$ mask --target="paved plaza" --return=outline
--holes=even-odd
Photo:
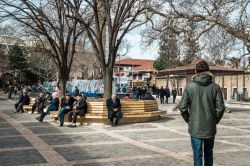
[[[44,123],[40,123],[35,120],[36,114],[22,113],[24,114],[15,114],[13,107],[14,102],[1,97],[0,102],[0,166],[29,165],[41,165],[50,166],[63,165],[68,166],[72,165],[91,166],[191,166],[193,161],[192,156],[189,136],[187,130],[187,125],[182,119],[178,112],[169,111],[169,114],[162,118],[162,120],[156,122],[120,125],[116,129],[109,126],[80,126],[76,128],[61,127],[59,128],[57,123],[47,117]],[[229,114],[225,114],[219,126],[214,149],[215,154],[215,165],[228,166],[245,166],[250,165],[250,110],[244,109],[235,109]],[[166,109],[170,110],[175,105],[169,104],[170,105],[160,106],[160,109]]]

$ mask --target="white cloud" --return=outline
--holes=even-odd
[[[158,45],[156,45],[156,44],[150,47],[144,48],[146,47],[142,45],[141,40],[141,36],[139,31],[138,30],[134,30],[134,31],[128,33],[125,37],[126,42],[130,45],[129,50],[127,56],[132,57],[130,58],[143,59],[156,59],[158,55]]]

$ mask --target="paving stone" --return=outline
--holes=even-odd
[[[0,128],[1,137],[2,136],[16,135],[20,135],[20,133],[14,128]]]
[[[129,159],[130,156],[154,155],[158,153],[145,149],[126,143],[114,145],[95,145],[83,146],[77,145],[83,143],[99,143],[109,141],[116,141],[115,139],[108,136],[104,133],[89,133],[95,131],[95,126],[77,126],[77,128],[57,127],[59,124],[54,121],[48,116],[45,117],[46,122],[40,123],[35,120],[38,114],[14,114],[13,103],[9,103],[8,101],[0,100],[0,112],[7,114],[25,127],[29,129],[39,137],[46,143],[50,145],[59,145],[61,146],[52,148],[68,161],[95,159],[105,159],[112,158],[127,157],[128,160],[96,163],[82,164],[82,166],[170,166],[188,166],[192,164],[169,157],[163,157],[148,159]],[[121,125],[115,129],[108,126],[102,126],[103,130],[114,131],[118,134],[140,141],[144,140],[144,145],[146,144],[170,151],[179,153],[183,152],[192,158],[192,151],[189,136],[185,136],[162,130],[158,130],[155,124],[159,124],[168,128],[176,130],[181,132],[188,133],[187,129],[188,125],[184,121],[178,112],[170,112],[159,121],[148,123],[131,124]],[[250,135],[250,133],[245,131],[250,130],[250,111],[240,109],[236,109],[230,114],[225,114],[220,124],[245,129],[240,131],[219,126],[217,136],[230,136],[230,138],[217,137],[215,143],[214,152],[215,162],[224,166],[245,166],[250,165],[250,148],[246,151],[230,152],[230,149],[236,149],[241,150],[243,147],[217,142],[221,139],[235,143],[245,144],[250,146],[250,139],[247,137],[240,138],[236,136]],[[27,149],[21,150],[4,151],[0,152],[0,165],[7,166],[30,164],[29,165],[39,164],[43,165],[47,162],[36,149]],[[15,129],[4,119],[0,116],[0,148],[14,148],[29,147],[33,148],[28,139],[23,136]],[[170,110],[174,105],[168,104],[158,108]],[[173,139],[166,141],[154,141],[154,139],[165,139]],[[185,140],[175,140],[175,138],[185,138]],[[43,145],[41,145],[40,149],[44,149]],[[65,165],[71,165],[71,163],[65,163]],[[157,129],[152,131],[146,129]],[[71,146],[65,144],[75,144]],[[10,135],[16,135],[14,137]]]
[[[13,126],[8,123],[0,123],[0,129],[3,128],[13,128]]]
[[[129,124],[124,124],[120,125],[117,127],[116,128],[108,126],[103,127],[104,129],[109,130],[113,130],[111,131],[117,130],[121,130],[136,129],[149,129],[158,128],[149,123],[143,123],[141,124],[131,124],[133,125]]]
[[[61,133],[63,132],[59,129],[54,127],[49,127],[47,126],[43,127],[37,126],[39,127],[28,127],[29,131],[30,130],[35,134],[52,134],[57,133]]]
[[[168,141],[146,142],[148,144],[153,145],[157,147],[172,151],[177,152],[192,152],[190,140],[181,140],[177,141]]]
[[[32,164],[42,164],[47,163],[46,161],[40,154],[37,150],[17,150],[15,151],[4,151],[0,152],[0,165],[5,166],[13,166],[17,165]]]
[[[76,160],[95,159],[101,158],[116,157],[121,157],[134,155],[134,156],[155,154],[152,152],[132,145],[126,144],[121,144],[117,145],[105,145],[78,147],[55,148],[53,148],[67,160],[69,161]]]
[[[126,137],[127,137],[137,140],[144,140],[153,139],[170,138],[185,138],[186,136],[181,135],[173,133],[163,130],[157,130],[155,131],[145,131],[147,132],[143,131],[129,132],[122,132],[118,134],[120,134]]]
[[[104,163],[92,163],[88,164],[76,165],[74,166],[188,166],[191,164],[189,163],[175,159],[176,158],[167,157],[163,157],[163,158],[145,159],[136,160],[126,161],[120,161]]]
[[[29,141],[27,141],[24,137],[20,136],[21,137],[17,136],[19,137],[8,137],[0,138],[0,148],[8,148],[23,147],[27,147],[32,146]]]
[[[0,117],[0,122],[6,122],[6,120]]]
[[[37,121],[35,122],[29,122],[21,123],[23,126],[28,127],[36,127],[37,126],[42,127],[47,126],[51,127],[54,126],[47,122],[40,123]]]
[[[227,166],[249,166],[250,164],[250,152],[246,152],[242,151],[244,152],[227,153],[225,154],[215,154],[214,158],[214,162],[215,162],[222,165]]]
[[[217,132],[216,136],[235,136],[242,135],[246,135],[246,133],[244,132],[233,129],[225,128],[217,128]]]
[[[87,126],[78,126],[74,128],[67,127],[67,125],[64,125],[64,127],[60,127],[59,129],[64,133],[68,133],[75,132],[73,133],[78,132],[90,132],[95,131]],[[59,128],[57,126],[59,126],[59,122],[58,125],[57,123],[55,127],[54,125],[54,127]]]
[[[248,145],[249,147],[250,145],[250,138],[249,137],[245,137],[243,138],[227,138],[226,141],[234,142]]]
[[[245,120],[244,121],[240,121],[236,119],[231,119],[233,120],[225,120],[227,121],[223,120],[225,121],[222,120],[220,123],[220,125],[231,126],[237,126],[235,127],[240,126],[250,126],[250,119],[249,121]]]
[[[67,144],[84,143],[91,143],[107,141],[115,141],[115,139],[108,136],[104,134],[99,134],[100,133],[96,134],[90,134],[72,135],[62,135],[40,136],[41,139],[45,142],[50,145],[60,145]]]
[[[248,127],[239,127],[240,129],[249,130],[250,130],[250,126]],[[249,134],[247,135],[250,135],[250,131]]]

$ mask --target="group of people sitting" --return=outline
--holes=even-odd
[[[43,122],[44,117],[51,111],[58,111],[57,117],[54,119],[56,120],[60,119],[60,125],[58,126],[62,127],[64,124],[64,115],[67,114],[68,116],[68,122],[71,122],[71,124],[67,126],[70,127],[76,127],[76,120],[78,115],[81,116],[83,116],[87,111],[87,107],[86,98],[80,94],[79,93],[76,97],[76,99],[68,93],[61,100],[61,105],[60,102],[59,95],[57,92],[53,92],[51,96],[52,98],[49,102],[49,104],[45,107],[43,109],[40,116],[36,118],[38,121]],[[59,103],[60,105],[60,110],[59,107]],[[39,100],[40,99],[36,100],[39,101]],[[34,106],[36,104],[35,102]]]
[[[64,117],[67,113],[69,123],[68,127],[76,127],[76,124],[77,116],[83,116],[86,114],[87,110],[87,105],[86,98],[85,96],[81,94],[77,94],[76,98],[69,93],[66,94],[60,101],[58,92],[54,92],[51,94],[48,92],[44,93],[46,94],[40,93],[38,97],[38,98],[35,99],[35,103],[32,106],[32,113],[31,111],[32,115],[37,108],[39,114],[40,114],[36,119],[42,123],[44,119],[46,115],[47,115],[52,111],[58,111],[57,116],[54,120],[60,120],[60,126],[61,128],[64,124]],[[119,122],[122,117],[121,105],[120,100],[121,99],[117,98],[116,94],[112,94],[111,98],[106,100],[106,104],[108,109],[108,117],[110,121],[110,125],[115,128],[119,123]],[[22,113],[24,112],[23,107],[25,105],[29,105],[30,103],[30,98],[28,94],[29,93],[23,93],[25,94],[20,93],[20,97],[18,102],[15,104],[16,112],[15,110],[16,113],[20,112]]]

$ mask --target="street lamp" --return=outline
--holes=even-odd
[[[118,70],[119,74],[119,89],[120,87],[120,54],[118,54],[119,58],[119,66]]]

